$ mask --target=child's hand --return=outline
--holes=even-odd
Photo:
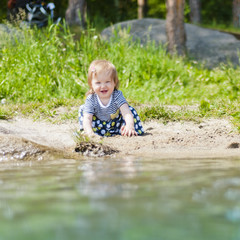
[[[121,134],[122,136],[126,136],[130,137],[133,136],[137,136],[138,135],[134,128],[129,127],[124,125],[124,126],[121,127]]]
[[[92,141],[98,142],[102,140],[103,138],[103,137],[98,135],[94,133],[95,134],[93,134],[89,136]]]

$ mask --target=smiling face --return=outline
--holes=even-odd
[[[91,85],[94,92],[96,93],[103,104],[103,105],[107,105],[110,99],[111,95],[114,90],[115,86],[115,84],[110,74],[108,74],[104,72],[101,73],[93,76]]]
[[[99,97],[101,99],[107,99],[109,94],[109,99],[111,95],[111,94],[115,88],[117,90],[119,86],[119,82],[116,69],[114,65],[110,62],[106,60],[94,60],[90,65],[89,69],[88,70],[88,84],[90,88],[90,89],[86,95],[96,93]],[[99,89],[99,85],[104,85],[108,89],[97,90]],[[114,86],[113,88],[112,90],[112,86]]]

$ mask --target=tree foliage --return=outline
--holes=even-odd
[[[148,17],[159,18],[165,19],[166,17],[166,1],[164,0],[148,0]]]
[[[202,10],[201,12],[202,16],[202,22],[208,24],[215,23],[228,25],[228,24],[232,23],[232,0],[224,0],[226,1],[220,0],[201,0],[201,4]]]
[[[89,21],[100,24],[103,26],[108,26],[109,24],[130,19],[137,19],[137,0],[86,0],[88,5],[87,9]],[[201,12],[202,22],[205,24],[210,24],[215,23],[228,25],[232,23],[232,0],[201,0]],[[166,0],[148,0],[148,10],[147,17],[158,18],[166,18]],[[68,0],[52,0],[56,6],[56,15],[63,17],[65,17],[65,13],[68,6]],[[2,0],[2,4],[0,10],[0,22],[7,17],[7,0]],[[185,9],[185,21],[189,21],[189,0],[186,0]]]
[[[97,22],[101,21],[108,24],[126,20],[129,19],[137,18],[137,0],[106,0],[102,1],[96,0],[87,0],[88,18],[93,22]]]

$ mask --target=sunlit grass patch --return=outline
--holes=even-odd
[[[50,101],[40,102],[18,103],[8,103],[0,106],[0,119],[8,119],[17,116],[25,117],[29,117],[35,120],[45,120],[54,123],[62,123],[66,121],[73,121],[77,122],[79,104],[83,103],[79,100],[69,99],[53,99]]]
[[[240,67],[221,65],[213,70],[205,69],[198,63],[186,59],[168,55],[165,48],[149,41],[145,46],[138,42],[133,42],[125,33],[124,38],[115,37],[109,41],[103,41],[93,28],[81,32],[76,35],[65,26],[58,26],[52,25],[44,29],[17,29],[21,34],[21,38],[16,37],[13,42],[11,36],[4,38],[0,50],[0,100],[5,98],[8,104],[0,105],[1,119],[8,118],[20,114],[38,119],[46,119],[53,121],[77,120],[77,112],[79,105],[83,103],[88,89],[87,80],[87,73],[90,62],[95,59],[107,59],[115,64],[120,82],[120,88],[128,100],[136,105],[144,106],[148,105],[150,107],[140,107],[139,114],[143,121],[151,119],[158,119],[163,121],[198,120],[207,117],[231,117],[231,119],[238,119],[240,92]],[[181,106],[176,112],[168,108],[169,104]],[[197,106],[197,110],[190,110],[184,106]]]
[[[198,108],[190,109],[186,106],[179,106],[179,107],[164,105],[166,106],[156,105],[150,105],[152,106],[143,107],[139,108],[139,115],[142,120],[142,121],[157,120],[161,121],[161,122],[165,123],[173,121],[194,121],[199,122],[203,118]]]

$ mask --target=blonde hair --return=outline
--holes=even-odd
[[[103,72],[107,74],[111,77],[115,84],[115,89],[113,90],[117,90],[119,86],[119,82],[117,74],[117,71],[114,65],[110,62],[106,60],[94,60],[90,65],[88,71],[88,84],[90,88],[86,95],[93,94],[94,92],[92,88],[92,82],[93,76],[97,76],[98,74],[103,73]]]

